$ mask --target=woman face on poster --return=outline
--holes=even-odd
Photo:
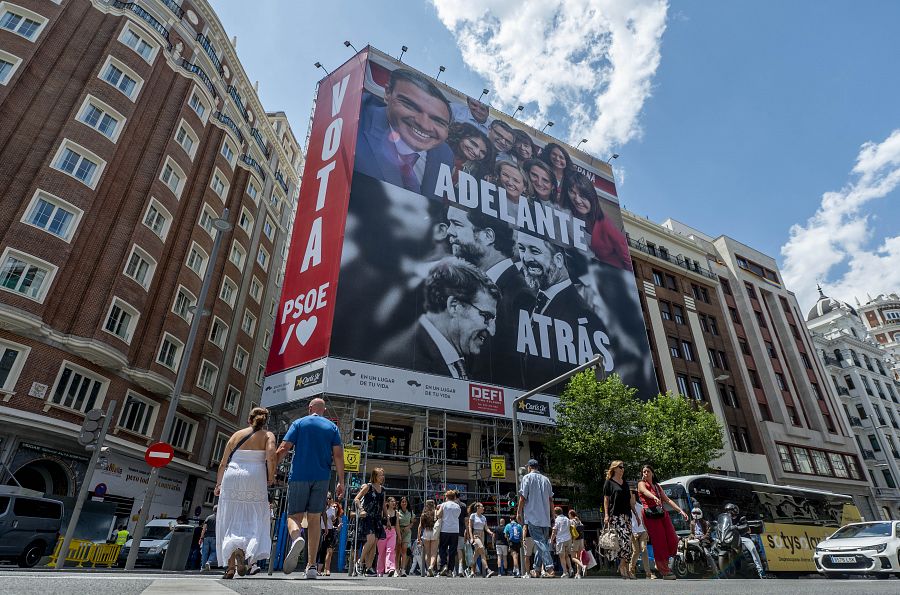
[[[597,193],[590,179],[586,176],[577,172],[569,172],[566,178],[564,186],[564,204],[574,214],[588,223],[591,228],[594,222],[604,217],[600,208]]]
[[[532,159],[525,162],[525,168],[529,176],[529,180],[532,186],[535,198],[542,201],[552,201],[556,193],[557,182],[553,173],[547,164],[540,160]]]
[[[525,194],[528,187],[526,174],[516,165],[510,162],[502,161],[497,164],[497,183],[506,190],[507,199],[513,203],[517,203],[520,197]]]
[[[485,159],[489,154],[491,145],[489,139],[485,133],[469,123],[456,123],[451,126],[448,142],[452,149],[457,159],[464,162],[479,162]]]
[[[533,142],[530,136],[522,130],[514,130],[514,141],[513,152],[520,164],[526,160],[533,158],[535,154]]]

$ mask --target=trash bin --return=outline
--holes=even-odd
[[[173,530],[172,536],[168,544],[162,566],[162,570],[175,571],[184,571],[186,567],[193,542],[194,531],[194,527],[189,525],[176,525]]]

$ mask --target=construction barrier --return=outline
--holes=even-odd
[[[94,568],[99,564],[111,567],[116,563],[122,546],[114,544],[98,544],[87,540],[73,539],[69,545],[68,552],[65,558],[65,562],[77,562],[76,567],[84,567],[85,562],[91,563]],[[51,561],[46,565],[50,567],[56,567],[59,554],[64,538],[60,537],[57,542],[53,553],[50,557]]]

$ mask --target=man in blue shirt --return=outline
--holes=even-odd
[[[342,498],[344,490],[343,482],[344,472],[343,448],[339,430],[335,424],[322,416],[325,411],[325,401],[319,397],[311,400],[308,407],[309,415],[293,422],[276,453],[276,461],[280,463],[291,448],[295,449],[290,472],[287,509],[288,515],[288,528],[292,542],[283,564],[284,573],[289,574],[295,570],[305,543],[300,535],[302,518],[306,516],[309,547],[306,578],[317,578],[316,564],[321,528],[321,515],[325,508],[333,461],[337,473],[336,498]]]

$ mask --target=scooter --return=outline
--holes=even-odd
[[[754,578],[758,576],[752,558],[743,548],[740,532],[741,527],[735,524],[730,514],[724,512],[717,517],[716,528],[711,553],[717,561],[720,578]],[[763,521],[746,521],[750,534],[761,534],[763,530]]]

